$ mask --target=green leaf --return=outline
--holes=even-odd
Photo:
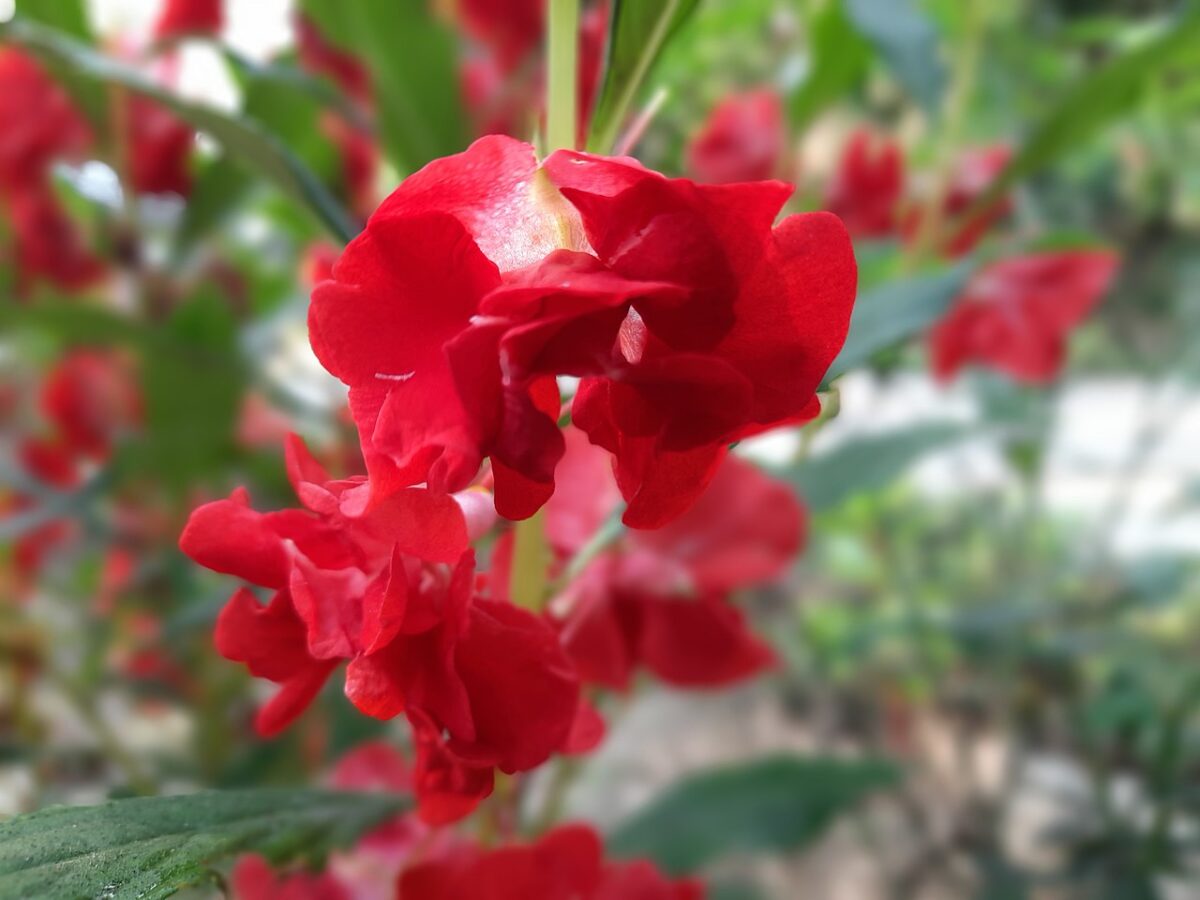
[[[359,58],[369,69],[383,147],[393,165],[403,174],[414,171],[433,159],[461,151],[467,144],[466,120],[458,88],[457,50],[453,34],[430,14],[430,4],[415,0],[302,0],[302,6],[328,40]]]
[[[233,116],[213,108],[183,100],[150,81],[136,70],[97,53],[84,45],[48,28],[29,21],[14,20],[0,27],[0,40],[13,42],[55,66],[59,66],[76,76],[100,83],[116,84],[160,102],[182,119],[219,142],[227,153],[252,167],[312,213],[338,239],[347,243],[358,230],[353,222],[312,171],[278,140],[257,124],[243,117]]]
[[[18,0],[15,11],[17,16],[29,21],[38,22],[90,45],[95,41],[84,0]],[[78,76],[67,67],[51,63],[50,68],[56,79],[62,83],[78,103],[93,126],[101,135],[107,131],[109,106],[105,92],[101,85]]]
[[[696,9],[699,0],[613,0],[610,22],[604,79],[594,108],[587,146],[594,152],[611,153],[619,132],[640,89],[666,45]]]
[[[942,272],[887,283],[861,296],[856,300],[845,345],[826,375],[826,383],[852,369],[866,363],[878,352],[920,334],[941,317],[961,290],[974,270],[975,263],[968,260]]]
[[[809,124],[821,111],[856,85],[866,73],[871,60],[871,47],[858,32],[848,17],[840,0],[831,0],[810,20],[809,33],[810,64],[807,76],[793,94],[788,105],[793,126],[799,129]]]
[[[608,839],[608,849],[616,857],[647,857],[671,873],[687,873],[731,853],[790,851],[815,840],[836,817],[871,792],[894,784],[900,775],[893,765],[883,760],[845,760],[778,756],[701,773],[682,780],[620,827]]]
[[[35,897],[57,900],[102,897],[110,900],[163,898],[186,886],[206,881],[212,865],[242,852],[257,852],[277,863],[297,858],[318,858],[332,848],[346,846],[374,826],[407,808],[407,799],[393,794],[356,794],[318,791],[257,789],[166,797],[127,799],[90,807],[53,807],[0,823],[0,900]]]
[[[224,55],[243,92],[242,115],[265,128],[326,183],[340,178],[337,153],[320,129],[320,116],[325,107],[343,111],[342,104],[327,84],[307,76],[293,66],[282,63],[255,65],[227,51]],[[225,154],[208,163],[199,173],[174,241],[173,256],[177,261],[200,239],[218,229],[246,199],[256,186],[252,169],[240,162],[236,156]]]
[[[914,0],[844,0],[847,16],[861,35],[867,39],[887,62],[897,79],[917,102],[933,115],[939,111],[946,82],[946,71],[939,57],[938,31],[930,18],[919,8]]]
[[[968,431],[963,426],[939,423],[916,426],[849,442],[803,462],[791,471],[779,473],[794,486],[810,509],[817,511],[834,508],[853,496],[885,488],[927,453],[962,438]]]
[[[24,20],[37,22],[89,43],[94,40],[84,0],[17,0],[15,14]]]
[[[1200,46],[1200,8],[1193,6],[1180,21],[1164,29],[1162,34],[1141,46],[1118,57],[1073,86],[1049,110],[990,186],[962,216],[966,219],[992,204],[1018,181],[1039,170],[1067,151],[1084,143],[1104,126],[1134,109],[1146,90],[1163,70]]]

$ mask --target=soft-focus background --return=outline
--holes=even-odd
[[[883,759],[898,769],[895,785],[831,816],[813,810],[810,832],[783,858],[736,854],[714,870],[732,898],[1200,898],[1200,39],[1189,4],[1167,0],[704,0],[666,47],[636,102],[644,116],[624,149],[665,174],[693,174],[724,157],[690,150],[724,99],[752,91],[775,96],[783,119],[763,137],[752,120],[723,125],[733,158],[758,139],[770,141],[766,173],[796,182],[795,210],[827,206],[856,134],[903,154],[904,202],[927,212],[963,178],[970,206],[1004,166],[963,174],[965,157],[1007,147],[1006,211],[965,254],[942,254],[922,224],[858,237],[861,295],[930,320],[987,261],[1036,250],[1103,246],[1120,255],[1119,273],[1093,313],[1070,334],[1062,372],[1034,386],[979,365],[935,379],[923,330],[900,326],[894,341],[833,383],[818,423],[745,443],[737,450],[790,482],[809,510],[808,544],[783,583],[740,598],[787,665],[736,690],[708,694],[640,686],[563,801],[568,812],[611,827],[687,772],[776,751]],[[107,145],[56,164],[49,177],[55,208],[38,219],[0,202],[0,816],[140,792],[319,781],[341,753],[389,727],[353,713],[335,684],[286,735],[264,742],[247,725],[265,688],[212,650],[212,627],[230,585],[184,560],[175,544],[189,509],[245,483],[261,509],[291,503],[281,455],[284,434],[299,431],[337,471],[358,471],[342,387],[322,371],[307,346],[304,320],[312,273],[328,255],[320,223],[289,193],[210,136],[188,134],[179,189],[134,191]],[[193,102],[215,106],[274,133],[354,216],[364,216],[405,173],[497,125],[525,138],[536,133],[536,63],[496,69],[447,1],[416,17],[438,35],[403,31],[357,53],[390,95],[408,94],[413,120],[381,123],[382,156],[360,122],[361,102],[297,54],[296,11],[287,0],[228,0],[220,42],[191,38],[170,49],[150,47],[158,0],[92,0],[86,33],[52,0],[37,15]],[[92,275],[63,274],[69,258]]]

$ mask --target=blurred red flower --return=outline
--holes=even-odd
[[[624,863],[604,862],[601,839],[588,825],[572,824],[557,827],[530,844],[505,846],[491,850],[464,851],[410,867],[400,877],[397,894],[407,900],[630,900],[700,900],[704,895],[703,883],[690,879],[671,881],[645,860]]]
[[[1039,253],[1002,260],[986,267],[973,277],[946,317],[931,331],[930,346],[933,372],[942,381],[952,378],[964,365],[974,362],[1001,371],[1024,383],[1040,384],[1052,381],[1063,365],[1067,335],[1087,317],[1114,278],[1119,259],[1110,251],[1082,250]]]
[[[41,186],[46,180],[51,164],[61,158],[73,158],[88,148],[91,141],[91,131],[84,119],[74,106],[67,93],[48,76],[41,64],[25,53],[11,48],[0,48],[0,190],[28,192],[34,185]]]
[[[276,873],[265,858],[256,854],[241,856],[230,874],[230,886],[234,900],[352,900],[352,893],[329,872],[313,873],[301,870],[280,874]]]
[[[851,138],[844,151],[837,170],[829,184],[823,206],[841,218],[852,236],[870,238],[884,237],[894,233],[897,222],[897,212],[904,190],[904,161],[899,144],[886,140],[877,141],[867,130],[859,130]]]
[[[768,645],[751,633],[741,612],[728,601],[729,592],[776,579],[800,550],[804,534],[804,514],[792,490],[735,457],[727,457],[709,489],[691,509],[660,530],[631,532],[587,566],[551,604],[552,615],[559,622],[563,643],[585,680],[624,690],[637,666],[645,666],[666,682],[684,687],[717,687],[750,677],[773,665],[776,657]],[[560,557],[567,560],[577,554],[612,514],[619,499],[604,452],[586,443],[578,431],[567,432],[568,450],[559,468],[562,485],[546,506],[546,535]]]
[[[154,36],[158,39],[169,39],[192,35],[213,35],[221,30],[223,23],[222,0],[165,0],[153,28]]]
[[[1011,149],[1003,144],[965,151],[957,160],[941,203],[939,234],[933,235],[934,245],[939,252],[949,257],[960,257],[972,251],[992,227],[1012,213],[1012,198],[1005,194],[958,224],[955,230],[949,229],[975,205],[1011,158]],[[900,224],[905,237],[911,240],[918,238],[924,227],[926,212],[922,207],[909,210]]]
[[[361,101],[370,98],[370,78],[367,69],[354,55],[338,48],[328,41],[314,22],[306,15],[298,14],[295,19],[297,49],[300,63],[304,68],[313,73],[326,76],[350,96]]]
[[[686,149],[686,168],[695,180],[702,183],[719,184],[766,180],[778,175],[786,146],[782,102],[777,92],[770,89],[760,89],[728,96],[720,102]]]
[[[190,192],[192,181],[189,163],[194,141],[194,131],[160,104],[140,95],[130,94],[128,98],[127,118],[130,178],[135,190],[142,193],[173,193],[186,197]]]
[[[497,135],[480,140],[465,153],[435,161],[405,181],[382,205],[335,265],[332,279],[315,288],[309,321],[312,346],[326,368],[350,386],[350,401],[375,489],[426,482],[435,490],[459,490],[474,478],[483,456],[491,456],[498,511],[511,518],[528,517],[553,493],[553,468],[563,451],[554,374],[584,376],[572,413],[589,437],[616,455],[619,484],[630,502],[625,521],[635,527],[657,527],[685,510],[708,484],[729,443],[781,424],[803,421],[818,412],[815,389],[844,340],[857,277],[845,228],[828,213],[793,216],[771,227],[791,189],[778,182],[709,187],[663,177],[632,161],[560,150],[539,167],[530,146]]]

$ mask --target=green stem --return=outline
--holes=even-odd
[[[954,61],[952,86],[946,101],[945,115],[941,128],[940,151],[934,185],[922,211],[915,240],[905,261],[907,270],[916,269],[936,248],[936,244],[943,239],[944,221],[943,201],[948,192],[961,142],[970,101],[977,82],[986,24],[980,0],[967,0],[965,7],[965,28],[959,51]]]
[[[547,152],[565,148],[574,149],[576,145],[577,50],[579,22],[579,0],[548,0],[547,59],[547,109],[546,148]]]

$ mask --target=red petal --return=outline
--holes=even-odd
[[[231,574],[251,583],[276,589],[285,587],[288,579],[289,565],[288,555],[282,541],[265,516],[233,500],[219,500],[201,506],[193,511],[180,538],[180,547],[183,552],[204,567],[226,574]]]
[[[639,638],[639,654],[643,662],[663,680],[680,686],[703,687],[721,686],[752,676],[775,664],[776,658],[771,648],[747,630],[744,616],[734,607],[720,599],[647,599],[640,600],[641,630]]]

